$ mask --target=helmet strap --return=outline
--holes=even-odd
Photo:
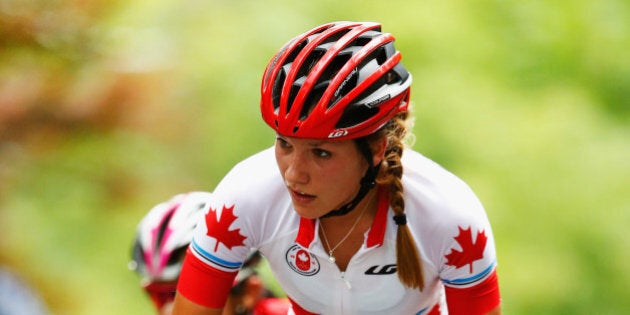
[[[337,209],[331,211],[321,217],[322,218],[345,215],[354,209],[358,204],[367,194],[370,190],[376,186],[376,177],[380,168],[380,164],[372,165],[372,152],[368,143],[365,137],[363,137],[355,140],[361,153],[370,165],[366,171],[365,175],[361,178],[359,191],[355,197],[349,202]]]

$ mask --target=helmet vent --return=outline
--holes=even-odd
[[[296,46],[288,55],[284,62],[284,64],[292,63],[305,46],[308,44],[308,39],[305,39]]]
[[[283,71],[285,70],[279,71],[278,76],[277,76],[273,86],[272,96],[273,94],[272,101],[274,109],[274,110],[278,110],[280,106],[280,97],[283,83],[284,83],[286,76],[285,71]]]
[[[376,115],[380,110],[378,107],[369,107],[365,105],[361,105],[357,106],[348,106],[344,111],[344,113],[335,127],[338,129],[345,128],[349,128],[359,124],[359,123],[363,122]]]
[[[332,43],[336,42],[342,37],[349,32],[350,32],[350,29],[342,29],[333,34],[331,34],[326,38],[324,42],[327,43]]]
[[[322,82],[315,86],[310,92],[304,102],[304,105],[300,113],[300,119],[302,120],[307,118],[310,113],[314,108],[320,100],[329,83],[327,80],[326,82]]]
[[[301,81],[298,85],[297,82],[291,88],[287,105],[287,110],[286,108],[287,113],[291,111],[291,108],[293,104],[295,98],[301,87]]]
[[[358,46],[362,47],[367,45],[373,38],[378,36],[382,34],[379,32],[371,31],[367,31],[355,39],[349,46]]]
[[[297,74],[296,78],[300,78],[309,74],[311,70],[317,63],[321,58],[324,55],[325,51],[323,50],[313,50],[309,55],[305,62],[299,70]]]
[[[351,57],[351,53],[346,54],[341,54],[336,56],[326,67],[322,73],[319,81],[327,81],[332,79],[338,72],[348,61]]]

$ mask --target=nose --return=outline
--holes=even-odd
[[[287,166],[284,172],[285,183],[289,186],[296,188],[297,185],[303,185],[308,184],[310,178],[307,169],[307,163],[303,155],[295,152],[287,159]]]

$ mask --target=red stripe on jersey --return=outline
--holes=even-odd
[[[315,231],[315,219],[308,219],[300,217],[300,222],[297,236],[296,237],[295,242],[299,244],[304,248],[308,248],[314,239]]]
[[[222,308],[225,304],[237,272],[225,272],[212,267],[204,263],[196,257],[188,249],[182,268],[178,284],[178,292],[191,301],[200,305],[212,308]]]
[[[369,248],[373,246],[380,246],[383,244],[387,223],[387,216],[389,205],[389,194],[387,190],[379,187],[378,192],[378,202],[376,215],[371,228],[368,233],[368,237],[365,245]]]
[[[433,306],[427,315],[441,315],[440,309],[440,305],[439,303]]]
[[[467,288],[458,288],[446,286],[445,290],[447,303],[449,314],[456,315],[464,314],[469,315],[485,314],[499,306],[500,302],[500,297],[498,279],[495,269],[484,281],[474,286]]]

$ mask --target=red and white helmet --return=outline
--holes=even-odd
[[[354,139],[374,133],[387,123],[395,114],[407,110],[410,90],[411,76],[401,63],[401,54],[394,47],[394,38],[391,34],[381,32],[381,24],[369,22],[334,22],[317,27],[292,39],[273,57],[266,69],[262,80],[260,108],[264,121],[281,135],[302,138],[325,139]]]
[[[137,228],[137,234],[135,239],[130,267],[143,277],[145,281],[156,282],[174,281],[178,279],[185,252],[192,239],[194,229],[203,214],[207,201],[211,194],[207,192],[191,192],[177,195],[166,202],[161,203],[153,207],[140,222]]]

